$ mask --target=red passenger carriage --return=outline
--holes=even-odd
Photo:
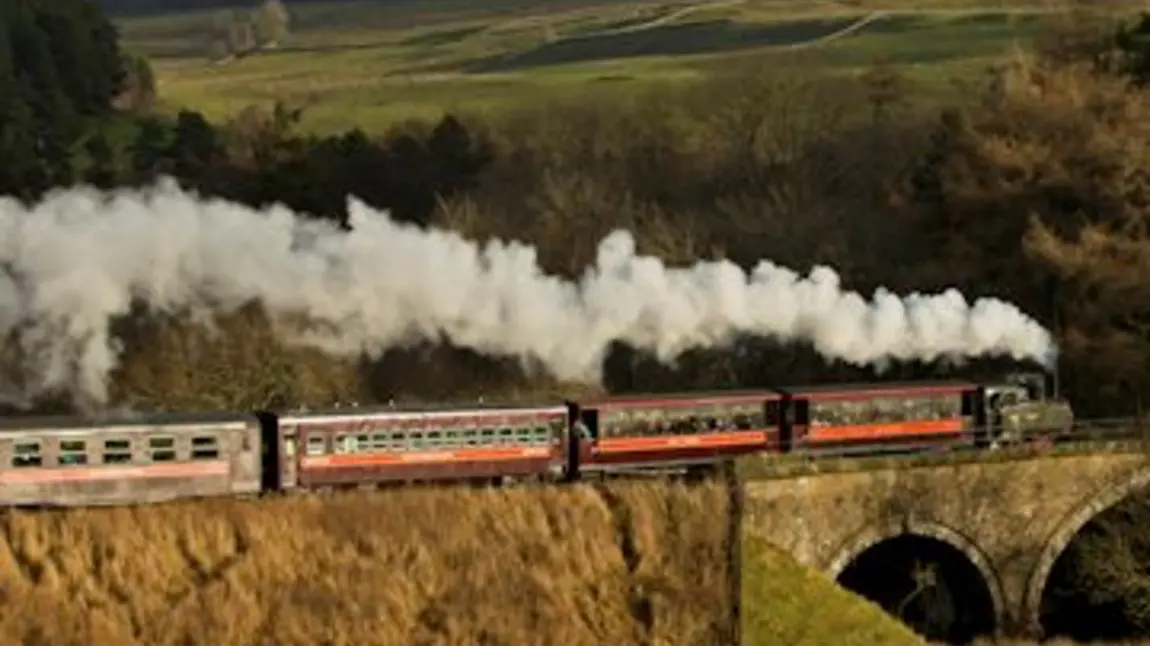
[[[298,462],[285,465],[285,482],[296,470],[298,486],[305,488],[330,487],[395,482],[454,480],[493,480],[505,478],[542,477],[563,466],[566,413],[565,407],[511,407],[445,410],[384,408],[281,416],[278,421],[284,446],[299,445]]]
[[[633,396],[608,398],[583,404],[569,403],[573,420],[581,425],[579,460],[580,470],[586,472],[603,472],[661,467],[710,466],[722,459],[769,449],[778,445],[778,427],[767,418],[767,403],[781,399],[780,395],[766,391],[745,391],[741,392]]]
[[[973,440],[979,385],[965,382],[936,382],[932,383],[783,388],[778,391],[784,394],[782,428],[789,450],[801,452],[819,452],[832,451],[838,453],[916,450],[943,442],[953,444],[955,440]]]

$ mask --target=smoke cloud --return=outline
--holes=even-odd
[[[992,298],[969,302],[957,291],[900,297],[881,288],[869,299],[841,289],[838,275],[831,268],[817,267],[806,276],[764,260],[748,274],[725,260],[671,269],[655,258],[636,255],[635,239],[626,231],[615,231],[601,242],[596,263],[575,283],[542,273],[533,248],[517,242],[473,243],[452,232],[401,225],[355,199],[349,199],[351,232],[300,217],[281,205],[260,210],[194,195],[166,180],[148,189],[104,193],[85,188],[52,193],[30,208],[8,199],[0,200],[0,334],[18,340],[23,393],[3,393],[4,398],[64,390],[79,398],[103,402],[107,397],[107,379],[120,354],[109,324],[141,302],[159,313],[199,313],[231,310],[257,299],[273,316],[302,317],[312,323],[298,340],[337,354],[377,353],[417,340],[443,338],[483,353],[534,359],[559,379],[598,381],[606,348],[613,341],[622,341],[668,360],[691,348],[723,346],[742,333],[811,344],[823,356],[859,365],[878,365],[891,360],[934,360],[996,355],[1051,364],[1057,351],[1049,333],[1015,306]]]

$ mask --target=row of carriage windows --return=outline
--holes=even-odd
[[[777,410],[768,416],[767,407],[761,404],[686,407],[674,409],[626,409],[603,413],[599,421],[599,433],[601,437],[634,437],[668,435],[683,435],[774,427],[779,423]],[[962,397],[955,395],[938,395],[934,396],[891,397],[849,401],[816,402],[811,405],[809,423],[813,426],[847,425],[952,419],[963,414]],[[793,420],[801,424],[809,420]]]
[[[599,424],[600,437],[634,437],[668,435],[683,435],[742,430],[762,429],[766,426],[765,408],[762,403],[750,403],[745,405],[721,405],[684,407],[672,409],[624,409],[601,413]]]
[[[962,398],[958,395],[936,395],[932,396],[898,397],[889,397],[852,401],[838,401],[818,402],[812,405],[810,425],[817,426],[853,425],[953,419],[962,415]]]
[[[411,430],[383,429],[371,432],[349,433],[338,433],[334,435],[330,452],[341,454],[372,452],[440,451],[473,448],[507,446],[548,446],[565,425],[561,421],[549,425],[488,427],[478,428],[450,428]],[[306,451],[309,456],[325,455],[329,452],[326,435],[309,434]]]
[[[111,465],[132,463],[137,459],[130,439],[114,438],[103,440],[59,440],[56,455],[59,466]],[[38,467],[43,466],[46,452],[41,440],[17,441],[13,447],[12,466],[17,468]],[[150,437],[143,457],[145,462],[157,463],[172,462],[179,460],[175,437]],[[192,437],[187,459],[195,461],[217,459],[221,456],[217,437],[205,435]],[[96,444],[98,448],[95,452],[90,451],[89,444]]]

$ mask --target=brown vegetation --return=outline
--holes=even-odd
[[[602,489],[407,490],[389,494],[366,493],[260,501],[218,500],[129,509],[7,514],[0,521],[0,631],[5,643],[44,646],[243,644],[380,646],[674,644],[729,646],[729,591],[727,497],[724,488],[625,484]]]
[[[1045,641],[1030,641],[1015,639],[1006,639],[998,640],[980,639],[973,644],[973,646],[1083,646],[1079,641],[1072,641],[1069,639],[1052,639]],[[1105,646],[1147,646],[1150,641],[1106,641]]]

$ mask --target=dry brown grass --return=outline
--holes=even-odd
[[[1051,639],[1047,641],[1030,641],[1014,639],[1007,639],[995,641],[984,639],[975,642],[972,646],[1083,646],[1077,641],[1072,641],[1069,639]],[[1150,641],[1098,641],[1097,646],[1150,646]]]
[[[0,518],[0,643],[55,646],[240,644],[394,646],[701,644],[726,646],[728,591],[726,493],[722,487],[623,483],[600,492],[590,487],[486,490],[411,490],[284,498],[270,501],[216,500],[138,508],[73,510],[54,513],[14,512]]]

